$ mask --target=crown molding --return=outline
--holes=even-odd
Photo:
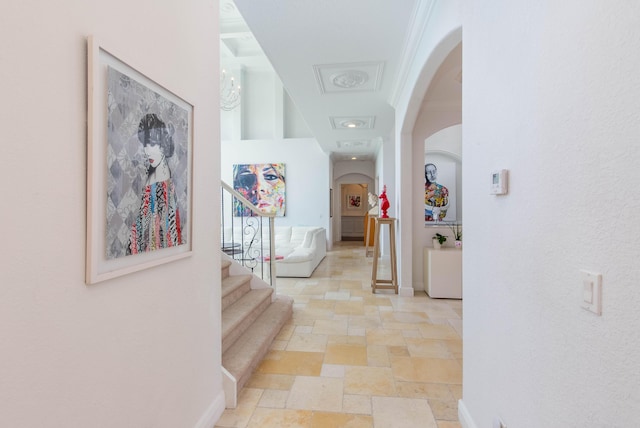
[[[401,64],[392,88],[389,99],[389,104],[395,108],[400,98],[407,83],[407,79],[417,51],[426,32],[435,4],[437,0],[418,0],[411,21],[406,41],[404,45],[401,57]]]

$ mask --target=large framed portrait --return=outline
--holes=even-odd
[[[193,106],[185,100],[115,56],[99,44],[95,37],[88,37],[88,140],[87,163],[87,239],[86,282],[91,284],[190,256],[192,251],[192,192]]]
[[[424,211],[425,221],[425,225],[435,225],[445,222],[456,222],[456,163],[451,161],[432,160],[426,155],[424,168],[425,178]]]

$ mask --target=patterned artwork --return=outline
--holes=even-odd
[[[185,244],[188,217],[188,157],[189,115],[187,111],[151,89],[117,70],[109,67],[107,73],[107,130],[106,259],[113,259]]]
[[[233,165],[233,187],[237,191],[252,204],[262,212],[279,216],[285,216],[285,165],[282,163],[268,163],[266,164],[237,164]],[[249,216],[253,215],[250,209],[244,207],[236,200],[234,200],[234,216]]]
[[[437,162],[430,162],[426,159],[425,164],[425,195],[424,204],[425,225],[436,224],[439,222],[449,222],[456,221],[455,191],[456,187],[456,166],[454,162],[439,161]]]

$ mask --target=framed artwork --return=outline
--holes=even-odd
[[[349,194],[347,196],[347,209],[350,210],[360,210],[362,204],[361,195]]]
[[[425,196],[424,207],[425,225],[436,225],[443,222],[456,222],[456,163],[449,161],[431,160],[427,155],[425,158]]]
[[[330,214],[330,218],[334,217],[333,216],[333,190],[334,189],[330,188],[329,198]]]
[[[284,216],[286,207],[286,197],[285,188],[286,183],[284,163],[265,163],[261,164],[233,164],[233,188],[256,207],[260,211],[266,214],[273,214],[276,216]],[[242,205],[239,201],[234,199],[234,216],[251,216],[255,215],[250,209]]]
[[[193,106],[186,101],[121,60],[101,46],[93,36],[88,38],[88,140],[87,163],[87,232],[86,283],[91,284],[190,256],[192,252],[192,197]]]

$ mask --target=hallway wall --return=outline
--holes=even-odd
[[[219,180],[218,55],[218,8],[217,2],[155,2],[59,0],[55,2],[5,1],[0,24],[0,83],[3,151],[0,172],[3,185],[3,199],[0,220],[4,227],[0,261],[0,427],[211,427],[224,407],[220,368],[220,258],[216,243],[219,239],[218,186],[211,186]],[[89,286],[85,284],[87,113],[87,36],[94,34],[110,52],[194,105],[193,210],[193,256]]]
[[[494,418],[499,415],[508,427],[631,427],[640,422],[640,333],[640,290],[638,286],[640,243],[638,183],[640,179],[639,111],[640,107],[640,29],[637,24],[640,2],[498,0],[489,7],[482,2],[465,2],[463,26],[464,89],[463,96],[463,187],[465,240],[463,257],[464,299],[464,376],[463,409],[477,427],[490,427]],[[602,316],[598,316],[582,308],[582,270],[603,274]],[[495,197],[488,192],[492,169],[509,169],[509,194]]]

